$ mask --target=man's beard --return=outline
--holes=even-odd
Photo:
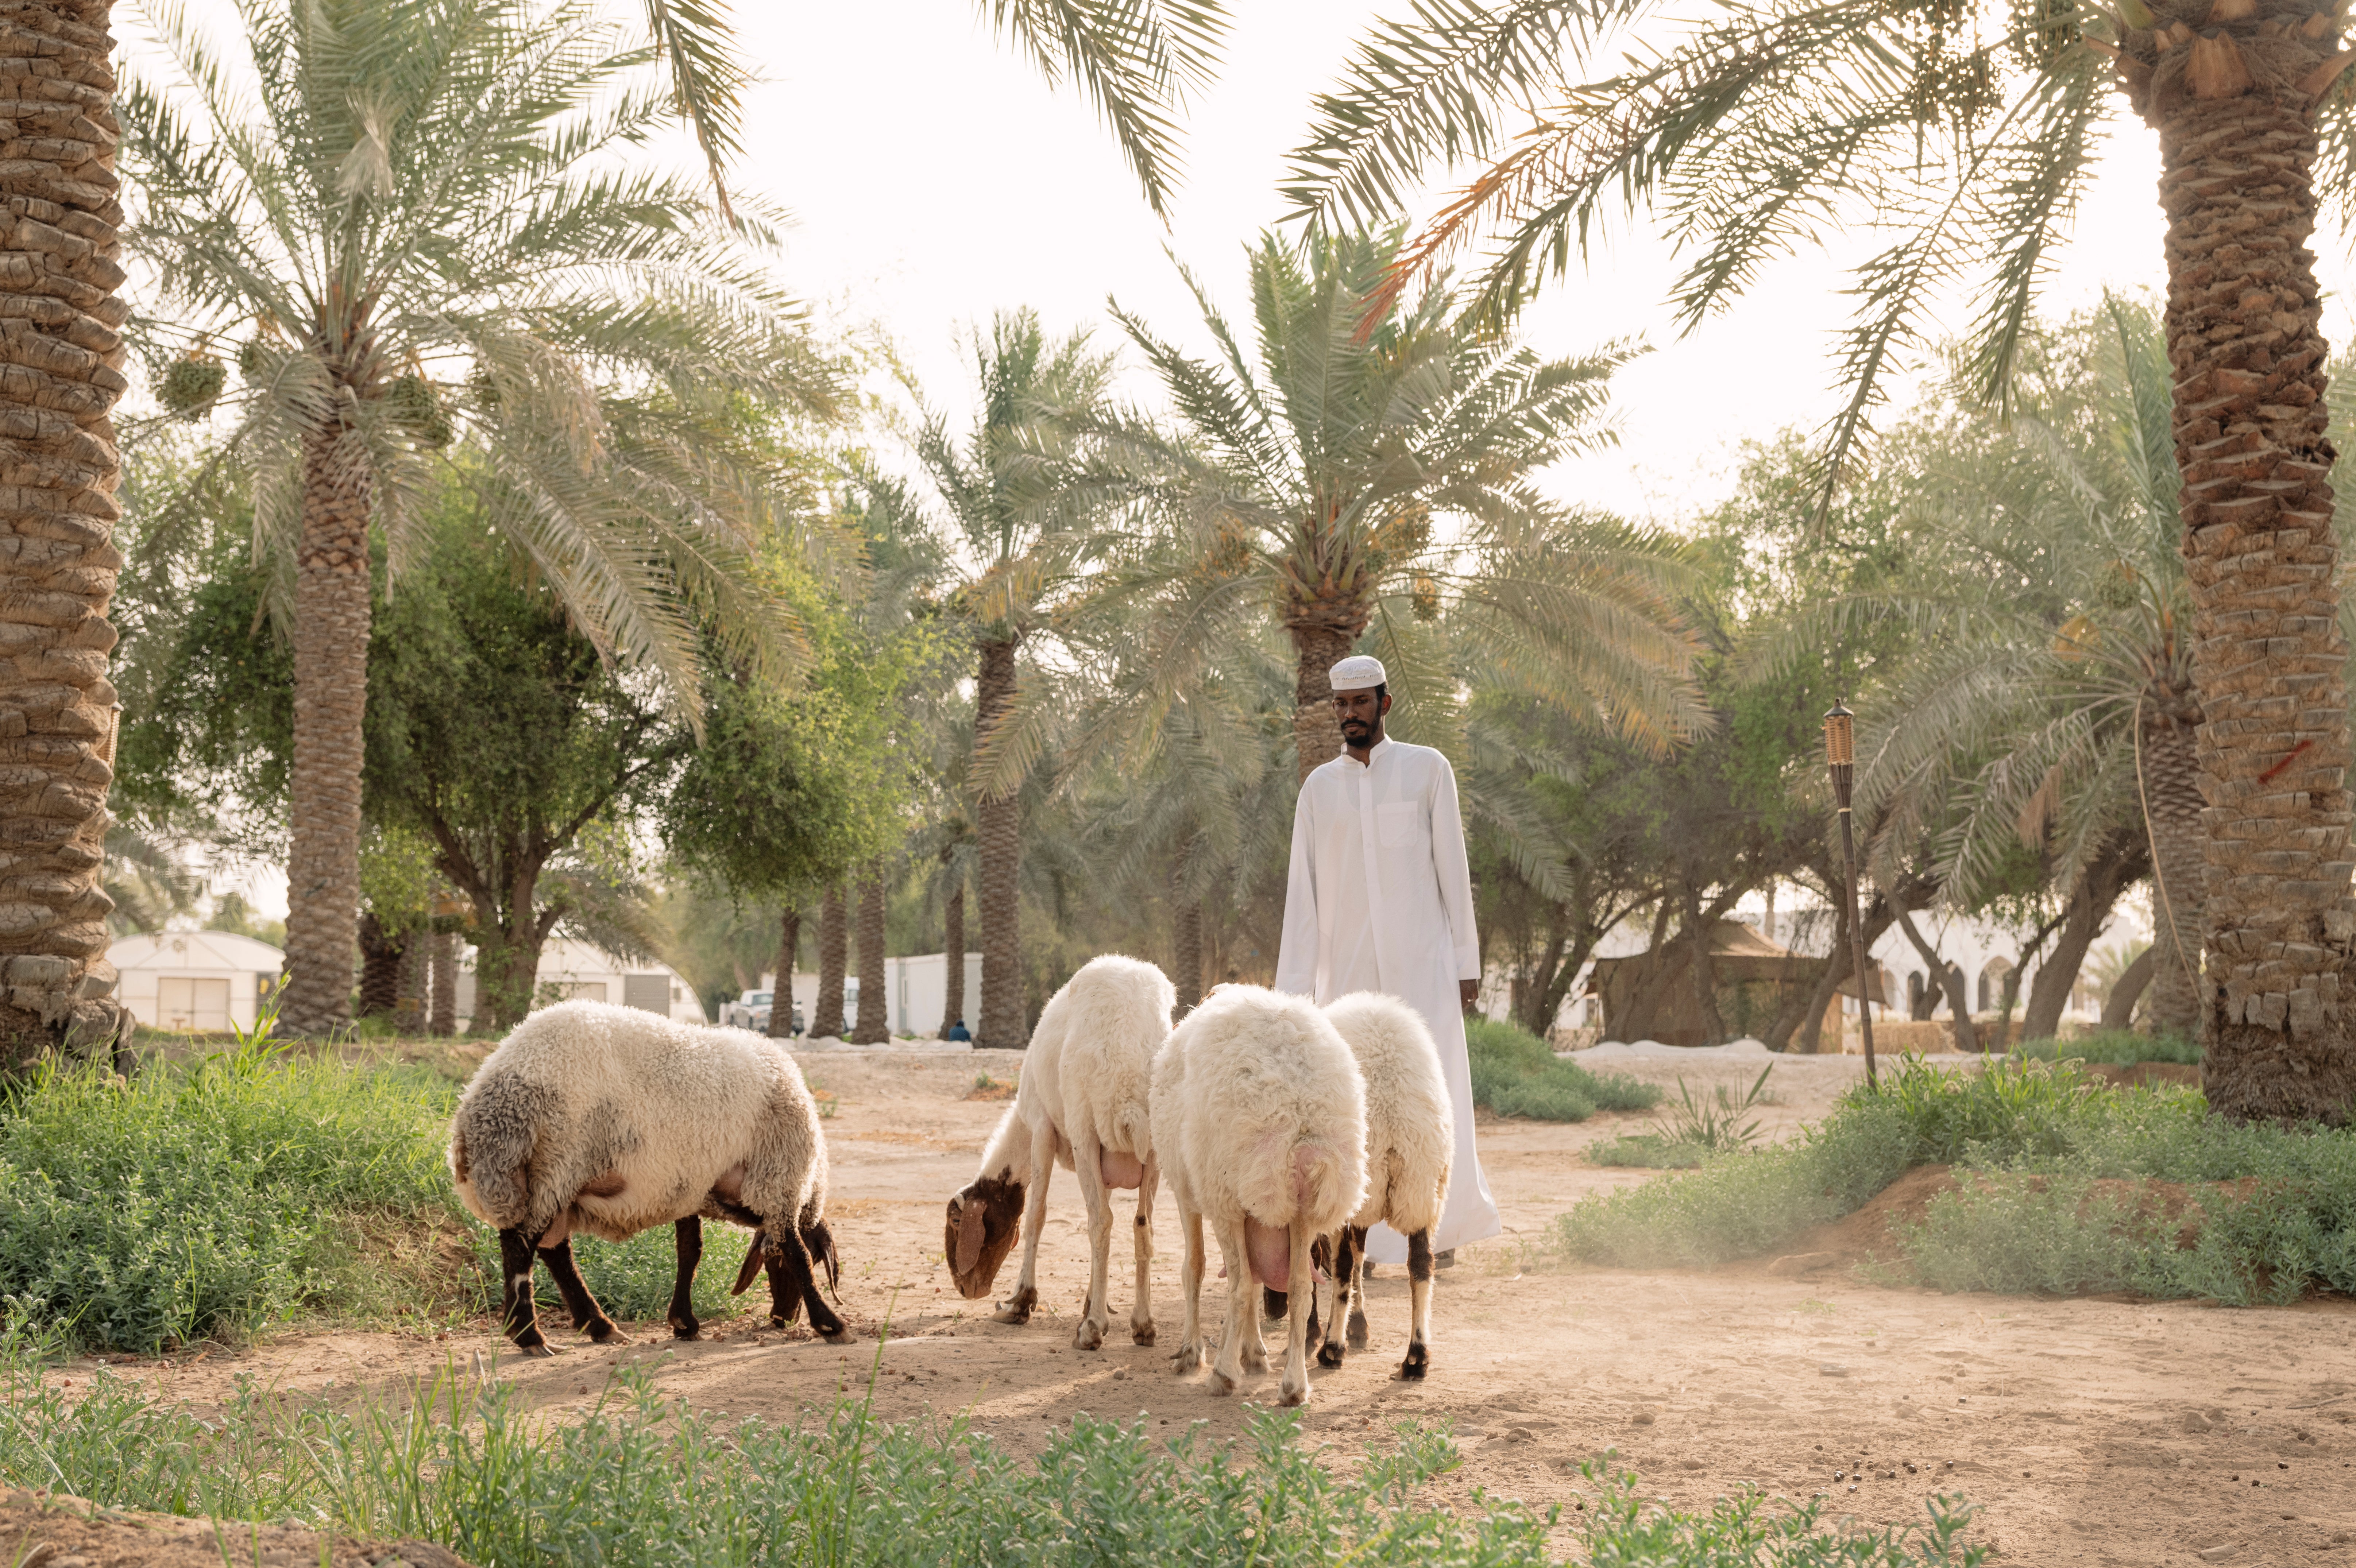
[[[1374,724],[1360,720],[1344,720],[1341,726],[1341,734],[1346,742],[1355,745],[1363,744],[1371,740],[1374,732]]]

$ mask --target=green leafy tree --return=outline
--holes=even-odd
[[[1437,0],[1368,38],[1294,164],[1295,211],[1319,221],[1370,221],[1443,161],[1483,165],[1402,255],[1394,288],[1473,237],[1498,237],[1480,276],[1483,298],[1500,305],[1569,268],[1600,222],[1635,207],[1661,213],[1687,259],[1671,293],[1689,325],[1730,304],[1769,260],[1863,217],[1887,242],[1858,265],[1841,358],[1849,398],[1824,443],[1827,485],[1847,467],[1888,378],[1927,348],[1938,295],[1962,292],[1976,302],[1965,357],[1980,396],[2009,408],[2033,322],[2033,299],[2094,173],[2097,148],[2131,110],[2158,141],[2175,444],[2209,869],[2200,1011],[2209,1104],[2228,1116],[2345,1119],[2356,1099],[2356,908],[2349,889],[2350,752],[2319,294],[2309,250],[2321,193],[2346,188],[2356,167],[2356,130],[2340,10],[2308,0],[2126,0],[2115,12],[2029,5],[2001,13],[1906,4],[1719,0],[1661,48],[1623,48],[1647,5],[1519,0],[1491,5]]]
[[[1196,678],[1244,621],[1273,612],[1293,645],[1296,768],[1300,777],[1342,751],[1326,672],[1370,631],[1403,702],[1446,705],[1447,661],[1429,627],[1446,611],[1454,646],[1533,693],[1661,749],[1701,721],[1690,681],[1692,645],[1676,620],[1674,592],[1683,575],[1673,545],[1649,532],[1565,509],[1542,495],[1536,476],[1549,464],[1609,439],[1601,419],[1610,376],[1629,354],[1620,347],[1581,358],[1548,360],[1459,311],[1437,287],[1402,308],[1375,303],[1397,258],[1397,236],[1358,233],[1312,241],[1305,255],[1269,236],[1249,256],[1255,346],[1249,353],[1191,278],[1219,357],[1194,358],[1132,315],[1115,312],[1159,375],[1184,425],[1181,439],[1130,427],[1109,432],[1102,460],[1109,483],[1152,500],[1163,522],[1157,549],[1110,592],[1174,595],[1182,613],[1162,618],[1172,634],[1156,647],[1155,688],[1174,692]]]
[[[129,247],[155,268],[160,301],[188,348],[160,389],[172,411],[226,423],[213,480],[251,480],[256,536],[292,628],[296,690],[290,809],[288,1026],[324,1030],[348,1016],[356,912],[373,532],[397,578],[421,550],[422,500],[453,477],[477,491],[482,521],[513,541],[597,651],[654,672],[674,709],[691,718],[700,697],[698,616],[722,628],[732,653],[782,671],[798,659],[799,631],[746,571],[752,544],[780,526],[772,494],[790,487],[740,416],[743,404],[827,411],[836,399],[833,373],[766,272],[762,230],[717,223],[703,188],[660,174],[615,172],[615,162],[673,119],[672,97],[637,82],[648,59],[584,5],[512,0],[311,5],[255,0],[240,35],[254,91],[175,12],[157,24],[177,79],[136,86],[123,103],[124,152],[145,199]],[[209,346],[237,344],[233,390]],[[201,388],[179,366],[212,363]]]

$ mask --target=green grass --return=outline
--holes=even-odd
[[[2075,1059],[2094,1063],[2126,1064],[2146,1061],[2198,1065],[2204,1058],[2198,1042],[2177,1036],[2149,1036],[2127,1030],[2099,1030],[2065,1040],[2046,1040],[2013,1045],[2011,1055],[2050,1061]]]
[[[1712,1158],[1697,1169],[1583,1202],[1558,1218],[1554,1239],[1571,1257],[1622,1265],[1702,1265],[1772,1252],[1805,1227],[1850,1213],[1911,1167],[1933,1163],[1957,1167],[1959,1188],[1933,1200],[1922,1223],[1903,1228],[1885,1276],[1944,1288],[2059,1293],[2105,1289],[2237,1304],[2291,1300],[2319,1289],[2356,1295],[2356,1132],[2228,1124],[2210,1116],[2197,1091],[2166,1086],[2120,1090],[2095,1085],[2068,1063],[1995,1062],[1984,1072],[1950,1072],[1908,1060],[1888,1073],[1879,1093],[1858,1088],[1797,1144]],[[2149,1183],[2175,1184],[2198,1205],[2197,1225],[2170,1215]]]
[[[1679,1514],[1642,1499],[1631,1477],[1589,1477],[1590,1488],[1546,1512],[1485,1497],[1454,1509],[1430,1499],[1424,1486],[1460,1462],[1449,1435],[1402,1424],[1347,1468],[1323,1466],[1294,1413],[1257,1413],[1243,1441],[1220,1445],[1197,1429],[1163,1443],[1134,1425],[1077,1417],[1028,1463],[960,1419],[886,1425],[857,1400],[796,1428],[724,1420],[660,1398],[641,1370],[622,1372],[585,1419],[567,1424],[530,1416],[509,1386],[467,1383],[451,1373],[399,1403],[307,1403],[242,1392],[212,1421],[165,1404],[103,1373],[75,1399],[46,1376],[26,1337],[0,1340],[0,1485],[58,1488],[101,1505],[241,1520],[292,1520],[355,1536],[425,1538],[479,1563],[521,1568],[659,1565],[1014,1564],[1100,1568],[1248,1561],[1275,1568],[1359,1562],[1451,1568],[1535,1568],[1555,1562],[1548,1532],[1568,1518],[1594,1564],[1779,1563],[1783,1568],[1893,1568],[1981,1563],[1983,1552],[1960,1543],[1969,1510],[1943,1497],[1922,1527],[1850,1532],[1754,1491],[1719,1500],[1708,1514]]]
[[[1545,1041],[1513,1024],[1469,1017],[1465,1022],[1474,1102],[1495,1114],[1560,1122],[1583,1122],[1600,1110],[1639,1110],[1651,1108],[1663,1097],[1660,1088],[1618,1074],[1598,1074],[1556,1056]]]
[[[497,1302],[496,1239],[457,1206],[443,1152],[456,1087],[424,1069],[356,1065],[327,1056],[262,1048],[216,1053],[186,1064],[154,1063],[127,1083],[94,1072],[48,1072],[16,1086],[0,1104],[0,1316],[18,1327],[60,1329],[81,1346],[145,1350],[207,1339],[238,1339],[305,1317],[471,1316]],[[585,1237],[575,1243],[584,1277],[608,1310],[631,1318],[660,1318],[668,1303],[675,1257],[667,1226],[616,1246]],[[716,1321],[734,1309],[727,1294],[746,1240],[734,1227],[709,1226],[696,1294],[698,1315]],[[562,1309],[543,1272],[539,1291],[548,1308]],[[478,1265],[469,1269],[449,1251],[453,1242]]]

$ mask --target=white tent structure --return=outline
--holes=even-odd
[[[283,973],[284,955],[281,949],[253,938],[224,932],[197,931],[128,936],[112,943],[108,956],[120,974],[120,997],[141,1027],[173,1031],[220,1031],[253,1028],[260,1006]]]
[[[542,946],[536,979],[534,1008],[560,1000],[584,999],[641,1008],[682,1021],[701,1024],[710,1021],[692,988],[674,969],[659,962],[627,964],[585,942],[569,938],[552,938]],[[475,970],[470,961],[457,976],[455,1008],[462,1029],[471,1028],[477,993]]]

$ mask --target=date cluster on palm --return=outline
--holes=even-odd
[[[2166,325],[2177,394],[2174,434],[2182,478],[2183,546],[2194,610],[2194,669],[2203,713],[2199,738],[2207,862],[2202,1017],[2211,1106],[2239,1118],[2346,1115],[2356,1098],[2355,998],[2348,985],[2356,907],[2351,897],[2349,742],[2335,575],[2337,567],[2319,301],[2308,244],[2315,220],[2316,107],[2349,63],[2338,14],[2304,0],[2205,0],[2170,8],[2126,0],[2126,32],[2114,57],[2132,104],[2159,134],[2169,286]]]
[[[118,262],[112,48],[103,4],[0,2],[0,653],[9,675],[0,704],[0,1065],[58,1047],[86,1051],[113,1040],[118,1021],[105,917],[112,906],[99,884],[118,703],[105,671],[115,634],[105,617],[122,560],[112,542],[120,469],[110,414],[126,384],[120,329],[128,316]]]

